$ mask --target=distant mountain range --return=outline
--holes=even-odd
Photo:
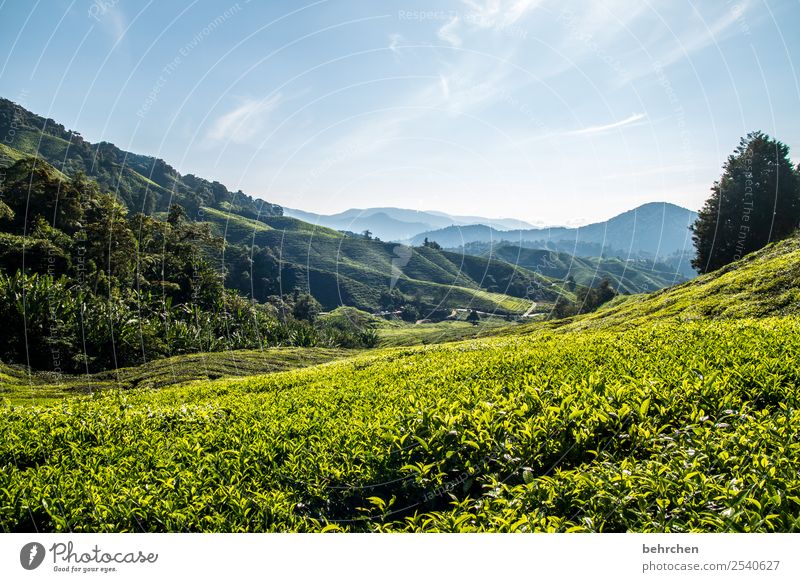
[[[475,216],[458,216],[436,211],[420,211],[390,207],[376,207],[363,209],[350,209],[337,214],[325,215],[284,207],[284,215],[332,229],[360,233],[368,229],[374,236],[387,241],[400,241],[410,239],[421,233],[455,225],[460,226],[479,224],[486,225],[499,231],[505,231],[517,229],[532,229],[537,227],[527,222],[508,218],[491,218]]]
[[[689,227],[697,218],[697,213],[667,202],[656,202],[645,204],[605,221],[575,228],[561,227],[501,230],[482,224],[463,226],[450,226],[417,234],[409,240],[412,245],[421,244],[426,238],[446,248],[464,248],[474,243],[496,243],[505,242],[524,247],[557,250],[580,256],[617,256],[623,258],[663,258],[692,252],[692,242]]]
[[[106,141],[94,145],[52,119],[45,119],[8,100],[0,99],[0,168],[8,168],[33,155],[52,167],[52,175],[69,176],[82,172],[124,203],[131,215],[140,212],[164,220],[171,203],[180,203],[190,218],[207,223],[231,245],[248,248],[238,269],[239,282],[234,288],[260,301],[272,294],[304,290],[315,296],[327,310],[345,304],[373,311],[401,301],[417,304],[423,316],[427,311],[469,307],[484,311],[526,313],[533,301],[550,303],[566,292],[563,281],[569,276],[590,284],[598,275],[611,277],[623,291],[638,292],[672,284],[674,273],[682,272],[692,243],[687,228],[696,215],[691,211],[666,203],[648,204],[598,224],[577,228],[541,228],[522,221],[388,208],[353,209],[330,217],[283,208],[239,191],[233,192],[218,182],[179,173],[163,159],[127,152]],[[510,241],[519,248],[542,248],[561,252],[542,263],[535,255],[510,249],[493,249],[497,240]],[[575,261],[573,255],[598,258],[604,254],[623,257],[624,262]],[[671,256],[664,267],[627,260]],[[407,244],[378,241],[354,234],[366,230],[385,241],[400,240]],[[421,245],[426,237],[458,252]]]
[[[163,221],[171,204],[180,203],[190,219],[205,222],[232,247],[226,252],[247,249],[234,273],[226,272],[226,284],[237,274],[236,290],[261,301],[274,294],[290,294],[295,290],[310,292],[327,310],[343,304],[373,311],[400,304],[413,304],[423,318],[429,312],[465,308],[519,315],[529,310],[533,302],[552,302],[560,295],[559,282],[505,262],[427,247],[412,248],[396,243],[382,242],[348,234],[284,215],[282,207],[226,188],[221,183],[190,175],[181,175],[164,160],[128,152],[106,142],[92,144],[54,120],[41,117],[8,100],[0,98],[0,166],[8,176],[28,172],[32,177],[43,172],[48,183],[81,173],[97,183],[102,191],[112,193],[127,207],[129,217],[139,212]],[[26,254],[26,246],[14,240],[7,251]],[[398,220],[408,221],[411,211],[397,211]],[[453,219],[440,217],[434,225],[451,224]],[[227,271],[232,265],[219,265]]]

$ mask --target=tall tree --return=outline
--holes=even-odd
[[[713,271],[773,241],[784,238],[800,225],[800,181],[797,170],[790,161],[788,146],[758,131],[747,134],[725,164],[723,175],[711,188],[711,195],[699,213],[697,221],[691,226],[696,252],[692,265],[700,274]]]

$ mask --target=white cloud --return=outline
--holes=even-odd
[[[215,141],[230,141],[236,143],[246,143],[261,133],[265,122],[269,115],[277,106],[281,98],[280,93],[271,97],[262,99],[246,99],[239,106],[217,118],[213,123],[207,135],[208,139]]]
[[[404,39],[401,35],[396,33],[389,34],[389,40],[390,42],[388,48],[396,55],[400,54],[401,43]]]
[[[437,35],[440,39],[456,47],[460,46],[462,42],[460,37],[455,32],[459,27],[460,18],[456,16],[445,24],[438,30]]]
[[[580,130],[573,131],[566,133],[569,135],[574,135],[597,134],[612,130],[635,123],[644,119],[648,116],[643,113],[635,113],[630,116],[622,120],[612,123],[604,125],[586,127]]]
[[[497,0],[487,0],[480,2],[473,0],[462,0],[463,4],[469,8],[469,12],[465,16],[465,20],[470,23],[482,28],[500,28],[507,27],[517,22],[532,8],[539,2],[535,0],[513,0],[509,1]]]

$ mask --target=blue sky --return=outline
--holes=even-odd
[[[590,2],[515,0],[400,1],[138,2],[123,0],[5,2],[0,3],[0,94],[82,133],[89,141],[110,141],[123,148],[164,158],[183,173],[194,173],[285,206],[328,213],[352,207],[391,206],[524,219],[534,223],[577,224],[604,219],[645,202],[666,200],[697,210],[742,134],[760,128],[791,146],[795,162],[800,158],[800,63],[800,2],[751,0],[690,3],[682,1]]]

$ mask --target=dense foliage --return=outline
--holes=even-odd
[[[190,220],[181,206],[172,205],[164,221],[138,213],[130,218],[126,208],[81,174],[68,179],[46,164],[30,158],[19,160],[7,172],[0,240],[0,317],[6,324],[0,338],[0,360],[61,372],[87,372],[132,365],[173,354],[282,345],[307,346],[371,346],[378,340],[368,328],[345,329],[313,324],[319,305],[306,294],[296,292],[284,298],[273,298],[271,303],[256,303],[224,287],[231,274],[258,273],[253,261],[245,261],[247,249],[235,245],[225,246],[221,238],[213,234],[209,224]],[[262,275],[277,278],[276,270]]]
[[[7,407],[0,410],[0,522],[4,531],[314,531],[336,529],[359,531],[796,531],[800,525],[800,426],[797,361],[800,356],[800,322],[795,318],[654,325],[627,331],[551,332],[422,348],[390,349],[319,367],[240,380],[217,381],[155,392],[111,393],[45,407]]]
[[[712,194],[705,204],[692,228],[697,253],[692,264],[699,272],[706,273],[718,269],[771,242],[788,237],[800,224],[800,177],[789,156],[789,147],[760,132],[753,132],[742,138],[739,145],[724,165],[722,177],[712,186]]]

